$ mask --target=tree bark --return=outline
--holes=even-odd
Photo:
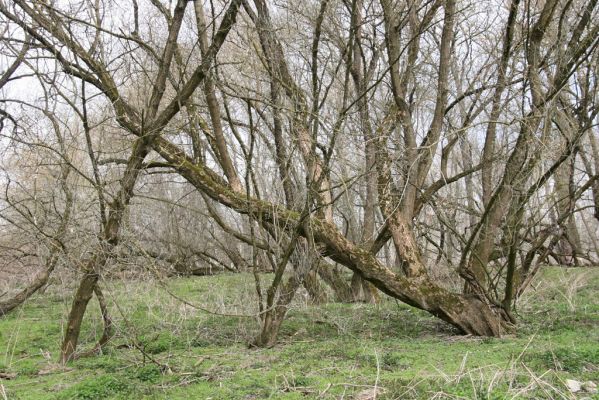
[[[119,240],[119,234],[123,215],[133,195],[133,191],[145,159],[150,150],[145,142],[146,138],[141,138],[135,143],[121,182],[121,187],[114,201],[110,204],[108,218],[102,232],[101,242],[93,255],[83,268],[84,273],[74,297],[69,315],[61,349],[60,361],[64,364],[72,360],[76,351],[83,318],[88,304],[92,296],[99,278],[99,274],[111,256]]]
[[[22,304],[47,283],[52,272],[59,258],[59,254],[53,254],[49,260],[45,269],[37,274],[32,282],[25,288],[9,299],[0,302],[0,317],[4,316]]]
[[[103,351],[103,350],[114,334],[113,324],[104,295],[96,281],[94,288],[94,293],[98,301],[102,317],[104,327],[100,338],[93,348],[83,353],[75,353],[73,358],[81,358],[95,355]]]
[[[383,265],[379,261],[371,252],[352,243],[333,225],[315,216],[309,216],[304,225],[309,225],[315,242],[322,246],[326,256],[356,272],[385,293],[415,307],[425,310],[453,325],[463,333],[487,336],[499,336],[509,328],[502,316],[494,312],[490,305],[475,297],[453,293],[434,284],[426,274],[410,277],[399,275]],[[285,230],[297,225],[300,219],[300,215],[281,206],[264,201],[246,197],[231,190],[221,178],[203,164],[194,164],[179,148],[163,138],[158,138],[153,144],[154,149],[164,158],[176,166],[179,173],[190,183],[216,201],[243,214],[247,213],[250,208],[261,215],[262,221],[276,225]],[[413,249],[415,245],[412,236],[402,238],[407,244],[405,248]],[[405,257],[415,263],[419,263],[419,257],[411,253]],[[309,234],[303,227],[299,233],[305,237]],[[415,266],[416,270],[425,270],[423,264]]]
[[[77,348],[83,318],[89,302],[92,296],[99,277],[96,272],[91,272],[85,274],[81,280],[73,300],[66,327],[61,348],[60,363],[65,364],[74,359],[75,352]],[[96,263],[95,259],[92,263]]]

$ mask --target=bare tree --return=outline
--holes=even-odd
[[[198,0],[190,8],[185,0],[169,5],[158,0],[135,3],[72,1],[61,3],[15,0],[9,4],[0,0],[0,12],[8,25],[60,66],[48,71],[32,63],[27,67],[41,77],[67,77],[81,89],[70,106],[81,120],[89,162],[87,174],[101,223],[99,237],[83,267],[84,275],[75,296],[62,349],[62,362],[73,359],[84,313],[101,274],[118,249],[125,216],[140,181],[151,182],[149,169],[157,177],[155,194],[148,190],[131,211],[131,232],[143,232],[138,251],[158,259],[187,263],[194,257],[224,268],[253,271],[260,305],[261,332],[253,344],[271,347],[297,290],[304,287],[314,301],[326,301],[323,281],[340,301],[377,301],[378,291],[437,316],[466,334],[498,336],[514,328],[513,304],[540,265],[554,254],[558,262],[591,257],[590,247],[577,233],[585,212],[585,196],[591,192],[597,205],[597,144],[592,134],[597,122],[597,51],[599,32],[597,2],[550,0],[534,5],[516,0],[486,4],[489,19],[481,18],[479,2],[445,0],[421,1],[286,1],[282,3],[241,0],[216,2],[208,9]],[[208,240],[224,243],[207,249],[185,240],[186,220],[193,215],[220,230]],[[112,158],[101,138],[102,126],[109,126],[131,149]],[[161,198],[179,217],[148,218],[152,201]],[[106,16],[109,7],[129,10],[130,17],[118,22]],[[175,183],[194,195],[184,202],[175,199]],[[273,271],[273,282],[263,292],[260,272]],[[159,16],[154,25],[140,21],[139,10]]]

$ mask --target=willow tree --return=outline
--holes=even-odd
[[[269,291],[258,345],[271,345],[295,291],[310,278],[338,279],[336,264],[351,270],[367,292],[377,290],[441,318],[466,334],[498,336],[510,329],[515,321],[510,311],[521,281],[515,277],[528,274],[531,260],[540,260],[545,240],[524,246],[530,228],[527,216],[535,212],[530,200],[572,156],[597,117],[596,69],[589,60],[596,59],[599,32],[597,2],[548,0],[537,6],[517,0],[484,4],[494,21],[480,19],[481,3],[452,0],[416,1],[288,1],[272,4],[263,0],[216,2],[207,7],[197,0],[192,9],[185,0],[178,1],[173,9],[161,1],[106,2],[70,1],[62,3],[14,0],[10,6],[0,2],[0,12],[59,64],[61,72],[83,82],[110,107],[113,119],[135,144],[118,195],[110,207],[103,237],[104,245],[113,246],[118,238],[119,220],[132,195],[145,157],[155,157],[207,198],[239,216],[284,245],[282,253],[260,240],[264,251],[281,255],[275,264],[275,283]],[[461,277],[464,290],[455,290],[433,276],[439,265],[429,259],[419,233],[441,193],[466,179],[473,192],[467,194],[471,223],[461,236],[455,226],[450,233],[462,242],[460,266],[450,272]],[[546,151],[556,132],[569,130],[556,155]],[[477,154],[456,153],[456,143],[468,143],[471,148],[483,147]],[[89,298],[78,294],[74,306],[81,317]],[[160,26],[142,17],[156,11],[162,16]],[[77,340],[67,339],[63,350],[67,360]],[[104,262],[93,261],[90,283]],[[297,250],[309,255],[310,263],[302,263]],[[563,219],[573,211],[562,206]],[[295,264],[291,274],[285,274],[288,264]],[[117,19],[114,9],[127,11]],[[254,235],[247,241],[257,247]],[[81,287],[89,294],[92,284]]]

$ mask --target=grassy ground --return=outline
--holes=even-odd
[[[599,269],[569,269],[547,268],[519,304],[518,313],[521,322],[517,333],[511,337],[496,339],[458,337],[448,326],[420,312],[387,298],[379,305],[349,304],[329,304],[311,307],[300,295],[283,327],[279,345],[271,349],[248,349],[247,344],[259,327],[253,317],[217,316],[181,303],[156,282],[105,283],[105,291],[111,305],[118,332],[105,354],[76,361],[65,370],[56,365],[62,330],[70,300],[70,293],[53,288],[33,299],[21,309],[0,321],[0,372],[17,377],[0,380],[0,399],[301,399],[305,398],[344,399],[381,399],[438,399],[599,398],[596,394],[571,394],[564,385],[565,379],[599,382]],[[253,276],[239,274],[167,281],[169,290],[197,305],[218,313],[249,315],[256,311]],[[86,319],[81,346],[89,349],[101,329],[99,313],[95,303]]]

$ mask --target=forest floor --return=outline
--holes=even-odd
[[[252,274],[229,274],[220,276],[170,279],[164,282],[104,282],[104,291],[110,303],[117,333],[103,355],[79,359],[64,369],[56,364],[61,337],[72,293],[54,285],[12,314],[0,320],[0,377],[0,399],[376,399],[583,399],[599,399],[599,395],[582,390],[574,394],[567,388],[566,379],[599,384],[599,268],[546,268],[518,304],[519,327],[515,334],[501,339],[458,336],[450,327],[426,314],[385,297],[380,304],[338,304],[310,305],[300,294],[283,326],[278,345],[270,349],[250,349],[247,344],[257,332],[255,284]],[[81,349],[90,348],[101,332],[102,325],[95,299],[86,319],[80,345]],[[205,309],[201,310],[174,298],[169,292]]]

